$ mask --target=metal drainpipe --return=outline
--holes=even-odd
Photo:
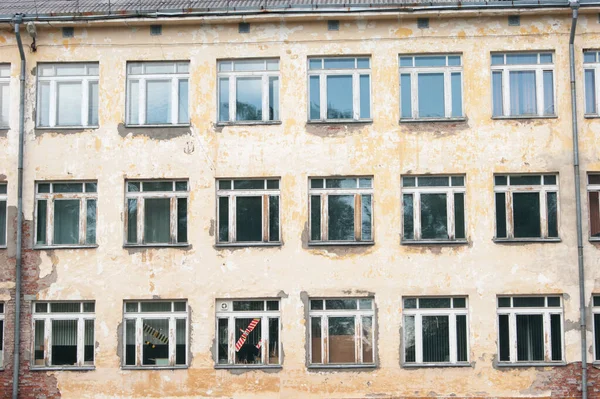
[[[22,225],[23,175],[24,132],[25,81],[26,73],[26,60],[20,33],[20,25],[22,22],[22,15],[16,15],[14,19],[15,33],[21,59],[20,78],[19,128],[18,176],[17,224],[16,263],[16,281],[15,304],[15,309],[13,369],[12,399],[18,399],[18,393],[19,373],[20,365],[20,345],[21,341],[20,332],[21,294],[21,275],[22,253]]]
[[[575,189],[576,208],[577,240],[579,279],[580,319],[581,349],[581,383],[582,399],[587,399],[587,333],[586,310],[585,280],[583,246],[582,216],[580,182],[579,152],[578,137],[578,132],[575,75],[575,60],[574,43],[577,24],[579,4],[578,0],[573,0],[569,2],[572,9],[572,20],[569,43],[570,73],[571,99],[572,123],[573,149],[573,158]]]

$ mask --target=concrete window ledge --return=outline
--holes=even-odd
[[[121,366],[122,371],[123,370],[184,370],[189,368],[189,366],[185,365],[187,366]]]
[[[468,240],[401,240],[401,245],[413,245],[411,246],[418,245],[448,245],[452,246],[457,245],[467,245],[469,244]]]
[[[43,246],[33,246],[34,251],[35,250],[45,250],[66,249],[95,249],[99,247],[98,243],[93,245],[55,245],[47,246],[49,245]]]
[[[322,242],[309,242],[308,245],[310,247],[317,247],[338,246],[371,246],[375,244],[375,242],[373,241],[326,241]]]
[[[218,243],[214,246],[219,249],[233,248],[254,247],[281,247],[283,244],[280,242],[257,242],[253,243],[249,242],[247,243]]]
[[[515,363],[501,362],[497,362],[495,366],[504,368],[533,367],[560,367],[568,365],[566,362],[523,362]]]
[[[30,367],[30,371],[92,371],[96,369],[95,366],[72,367],[70,367],[48,366],[50,367]]]
[[[279,370],[283,369],[283,365],[236,365],[222,364],[218,364],[214,366],[215,369],[230,370]]]
[[[312,365],[308,365],[307,369],[311,371],[359,371],[364,370],[369,371],[377,369],[377,364],[346,364],[342,365],[324,364],[314,364]]]
[[[517,243],[559,243],[563,241],[559,238],[550,238],[544,239],[544,238],[522,239],[502,239],[494,238],[491,240],[495,243],[501,244],[506,243],[506,244]]]
[[[600,237],[593,237],[588,239],[592,243],[600,243]],[[6,247],[1,247],[4,248]]]
[[[312,120],[306,121],[307,125],[361,125],[372,124],[373,120],[371,119],[367,119],[369,120]]]
[[[587,119],[599,119],[600,117],[600,115],[596,114],[588,114],[584,115],[584,118]]]
[[[461,117],[459,118],[432,118],[426,119],[428,118],[418,119],[400,119],[399,122],[400,124],[411,123],[439,123],[466,122],[467,118],[465,117]]]
[[[222,127],[231,126],[253,126],[274,125],[281,125],[283,121],[277,120],[279,121],[248,121],[226,122],[218,122],[217,121],[216,126]]]
[[[531,116],[492,116],[491,119],[494,120],[513,120],[517,121],[521,120],[538,119],[558,119],[558,115],[547,115],[541,116],[537,115],[533,115]]]
[[[187,243],[177,243],[175,244],[125,244],[124,243],[123,248],[187,248],[191,246],[191,244]]]
[[[474,366],[470,363],[457,363],[453,364],[447,363],[425,363],[421,364],[417,363],[403,363],[400,367],[409,369],[428,368],[471,368]]]
[[[190,128],[191,124],[150,124],[146,125],[124,125],[125,128],[130,129],[135,129],[156,128]]]

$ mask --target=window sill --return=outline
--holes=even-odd
[[[527,116],[492,116],[491,119],[494,120],[518,120],[537,119],[558,119],[558,115],[546,115],[542,116],[536,115],[529,115]]]
[[[514,238],[510,239],[498,238],[493,238],[492,241],[499,244],[504,243],[558,243],[563,241],[559,238]]]
[[[225,127],[226,126],[248,126],[269,125],[281,125],[283,121],[235,121],[231,122],[217,122],[216,125],[219,126]]]
[[[1,246],[0,245],[0,250],[7,249],[7,246],[5,245]]]
[[[346,370],[361,369],[374,369],[378,366],[375,364],[311,364],[306,367],[310,370],[343,370],[348,369]]]
[[[400,119],[399,123],[401,124],[408,123],[417,123],[440,122],[464,122],[467,120],[466,117],[455,117],[453,118],[420,118],[416,119],[412,118]]]
[[[598,114],[585,114],[584,117],[586,119],[599,119],[600,117],[600,115]]]
[[[35,129],[38,130],[50,131],[59,130],[92,130],[99,129],[98,125],[94,126],[56,126],[52,127],[44,126],[36,126]]]
[[[284,367],[281,365],[241,365],[217,364],[213,367],[216,369],[232,370],[249,369],[259,370],[264,369],[281,369]]]
[[[401,245],[467,245],[469,242],[466,240],[460,239],[462,240],[405,240],[401,239]]]
[[[413,369],[422,368],[468,368],[473,366],[469,362],[466,363],[461,363],[403,363],[401,366],[404,368],[409,368]]]
[[[94,244],[92,245],[34,245],[33,248],[35,250],[44,250],[65,249],[93,249],[98,248],[99,244]]]
[[[506,362],[498,362],[496,365],[499,367],[503,367],[507,368],[514,367],[546,367],[563,366],[567,366],[567,362],[561,361],[559,362],[516,362],[512,363]]]
[[[278,247],[282,246],[282,242],[237,242],[233,243],[218,243],[215,245],[217,248],[240,247]]]
[[[151,244],[124,244],[123,247],[126,248],[169,248],[167,247],[184,248],[188,247],[191,245],[188,243],[178,243],[174,244],[168,243],[153,243]]]
[[[311,120],[307,121],[307,124],[312,125],[333,125],[354,124],[372,124],[374,120],[370,119],[359,120],[347,119],[342,119],[338,120]]]
[[[373,245],[376,243],[373,241],[327,241],[325,242],[309,242],[308,245],[310,247],[336,246],[368,246]]]
[[[188,365],[181,365],[177,366],[121,366],[122,371],[123,370],[181,370],[188,369]]]
[[[595,243],[600,243],[600,237],[590,237],[589,240],[590,242]],[[0,249],[5,248],[7,247],[0,247]]]
[[[157,124],[135,125],[131,125],[125,124],[126,129],[127,128],[139,129],[148,128],[187,128],[191,127],[191,124]]]
[[[43,366],[32,366],[31,368],[30,366],[30,371],[92,371],[96,369],[95,366],[47,366],[49,367]]]

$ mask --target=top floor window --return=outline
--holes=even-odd
[[[527,53],[492,53],[491,57],[493,113],[493,117],[536,117],[555,116],[554,71],[554,54],[550,52],[529,52]]]
[[[226,60],[218,62],[218,95],[219,99],[218,114],[218,122],[223,123],[280,121],[279,110],[279,59],[253,59],[251,60]]]
[[[462,55],[423,55],[419,56],[400,56],[400,93],[401,120],[422,119],[437,119],[460,118],[464,116],[462,106]]]
[[[0,248],[6,247],[7,241],[7,198],[8,200],[7,193],[7,183],[3,182],[0,182]]]
[[[584,82],[585,104],[585,115],[600,115],[600,108],[598,98],[600,95],[600,51],[584,51]]]
[[[37,93],[37,127],[98,127],[98,93],[99,63],[57,63],[55,64],[39,64],[37,71],[38,86]]]
[[[10,100],[9,97],[10,75],[10,64],[0,64],[0,128],[7,128],[9,125],[9,104]]]
[[[600,240],[600,174],[588,174],[588,192],[589,204],[590,226],[590,238],[593,240]]]
[[[126,120],[128,125],[189,125],[188,93],[189,75],[189,61],[184,62],[131,62],[127,64],[127,116]]]
[[[370,57],[337,57],[335,58],[309,58],[308,63],[309,95],[309,121],[371,121],[371,79]]]

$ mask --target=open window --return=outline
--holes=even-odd
[[[281,365],[280,314],[280,299],[270,299],[224,300],[217,300],[216,322],[218,366],[233,367],[256,367],[277,366]]]
[[[600,173],[591,173],[587,175],[588,181],[588,189],[589,211],[590,235],[590,240],[600,240]]]
[[[95,302],[70,302],[34,302],[33,307],[33,325],[34,335],[32,368],[40,367],[85,368],[94,366],[95,338],[94,339]]]

